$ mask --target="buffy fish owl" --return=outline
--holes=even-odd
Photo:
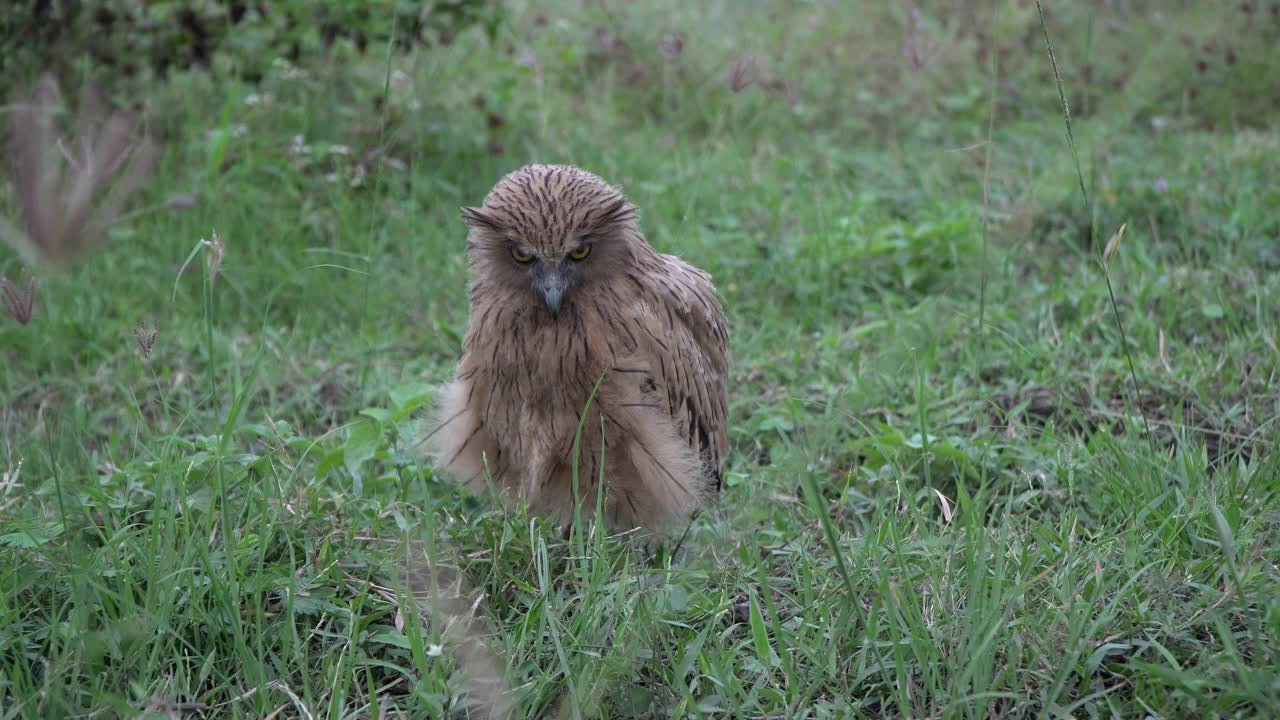
[[[599,480],[603,478],[605,525],[613,530],[670,531],[719,494],[728,446],[726,384],[728,340],[722,309],[709,275],[675,256],[656,252],[640,230],[636,208],[621,192],[593,174],[572,166],[528,165],[501,178],[479,206],[462,209],[462,219],[469,229],[466,248],[470,279],[468,327],[456,375],[441,393],[434,452],[440,470],[476,493],[492,486],[510,503],[523,500],[531,511],[565,525],[574,519],[574,444],[580,426],[577,494],[584,519],[594,515]]]

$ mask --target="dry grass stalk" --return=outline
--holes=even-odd
[[[203,703],[195,702],[172,702],[156,699],[148,703],[143,709],[144,715],[158,715],[176,720],[190,714],[202,713],[208,710],[209,706]]]
[[[117,220],[126,202],[139,188],[158,158],[158,148],[148,140],[132,143],[137,122],[125,113],[113,112],[102,121],[103,110],[95,93],[87,88],[82,92],[76,136],[68,140],[61,135],[55,117],[62,110],[62,95],[51,76],[45,74],[30,97],[10,105],[10,171],[19,206],[22,228],[18,229],[0,221],[0,234],[33,266],[62,270],[80,259],[104,239],[108,228]]]

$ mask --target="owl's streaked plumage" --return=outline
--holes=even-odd
[[[603,457],[605,523],[616,531],[639,527],[656,531],[671,530],[704,502],[719,496],[728,444],[726,386],[728,341],[722,309],[709,275],[676,257],[656,252],[640,231],[635,207],[617,190],[593,174],[571,166],[529,165],[502,177],[478,208],[463,208],[470,279],[469,325],[455,378],[443,391],[435,455],[442,471],[476,492],[492,485],[511,500],[522,498],[533,512],[567,524],[574,516],[573,447],[581,416],[596,383],[601,382],[583,423],[578,464],[582,517],[592,516]]]

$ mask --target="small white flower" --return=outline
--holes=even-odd
[[[516,66],[532,70],[536,70],[538,65],[536,56],[531,50],[526,49],[521,52],[516,61]]]
[[[442,646],[437,644],[429,644],[426,654],[430,657],[438,657],[442,655]]]

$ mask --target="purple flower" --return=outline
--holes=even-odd
[[[925,29],[922,12],[918,7],[913,7],[910,12],[912,18],[916,29],[921,31]]]
[[[1157,191],[1162,193],[1168,191],[1168,183],[1165,178],[1161,177],[1156,180],[1155,184],[1155,188]]]

